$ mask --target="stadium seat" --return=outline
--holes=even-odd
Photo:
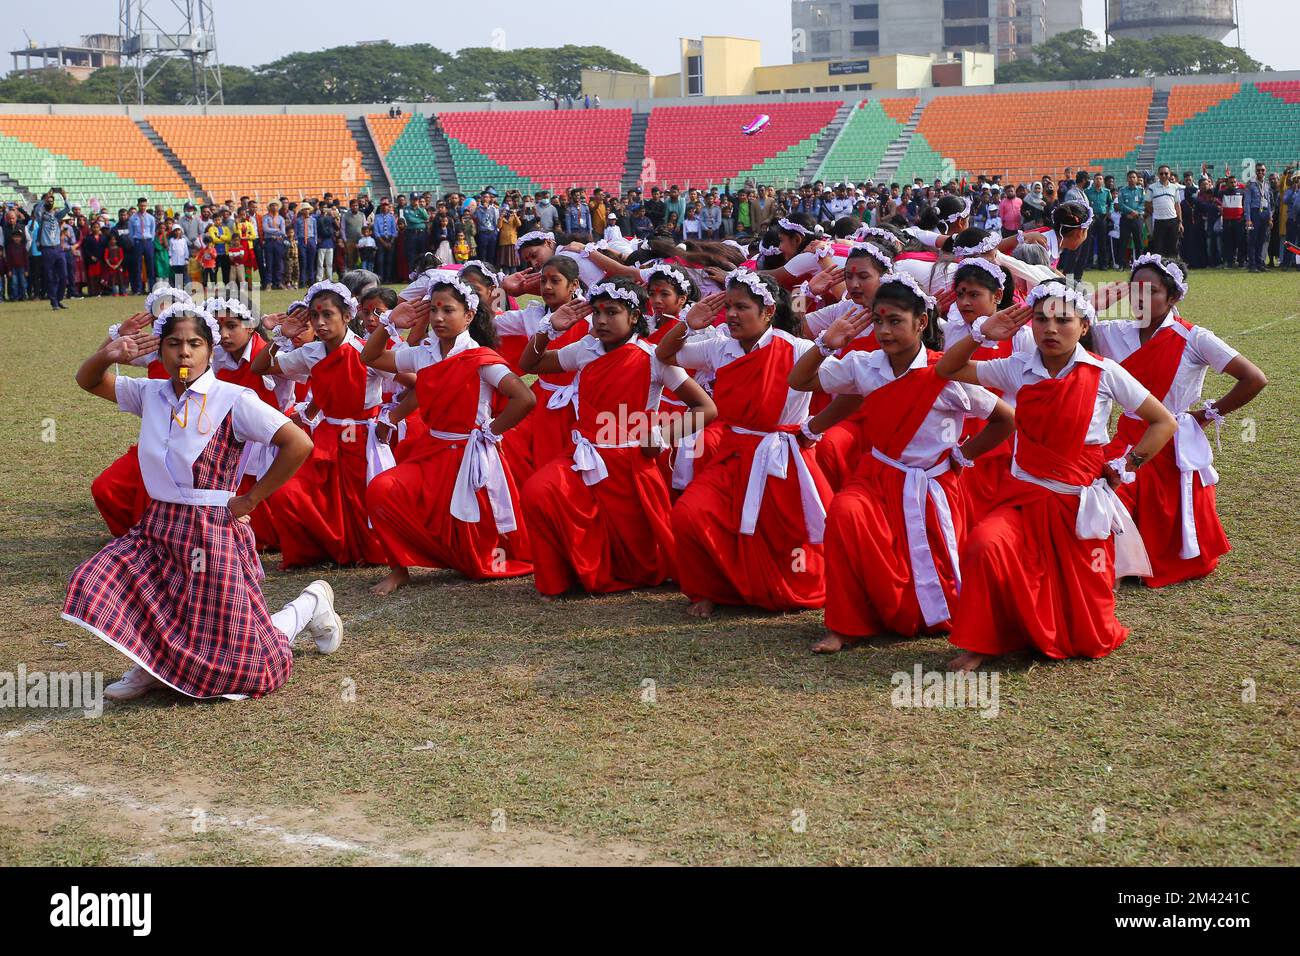
[[[367,117],[372,136],[397,190],[401,192],[424,191],[438,192],[440,188],[439,176],[428,132],[428,116],[406,115],[398,117],[376,114]]]
[[[537,189],[562,190],[577,186],[618,192],[624,169],[632,115],[629,109],[536,110],[487,112],[450,112],[438,114],[438,122],[446,135],[461,190],[473,193],[488,185],[536,193]]]
[[[1300,161],[1300,85],[1291,80],[1256,84],[1187,84],[1174,87],[1170,95],[1169,115],[1157,154],[1157,162],[1169,165],[1179,175],[1186,170],[1198,176],[1201,162],[1212,162],[1221,175],[1223,163],[1228,163],[1238,175],[1243,175],[1243,167],[1249,163],[1262,163],[1279,174],[1287,164]]]
[[[152,116],[148,121],[215,202],[247,194],[264,202],[282,195],[298,201],[328,192],[347,199],[369,188],[361,155],[342,114],[289,115],[184,116],[180,115]]]
[[[844,181],[861,182],[872,177],[881,162],[888,146],[903,133],[903,128],[918,101],[915,97],[903,99],[864,100],[850,116],[839,136],[817,171],[816,178],[828,181]]]
[[[752,178],[758,183],[782,186],[796,183],[826,126],[832,121],[841,103],[834,101],[802,103],[742,104],[657,107],[650,112],[646,136],[645,159],[646,179],[655,183],[703,188]],[[744,135],[740,129],[762,112],[770,115],[770,123],[753,135]]]

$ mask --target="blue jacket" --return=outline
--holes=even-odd
[[[1277,197],[1273,189],[1267,182],[1261,183],[1257,180],[1252,180],[1246,185],[1245,200],[1245,214],[1247,218],[1253,218],[1255,214],[1261,212],[1261,198],[1266,195],[1268,207],[1266,211],[1271,215],[1276,214],[1277,204]]]
[[[60,210],[53,209],[49,211],[45,210],[43,201],[38,201],[32,208],[31,216],[34,223],[37,241],[33,245],[37,246],[52,247],[59,246],[61,242],[60,225],[63,218],[69,214],[70,210],[67,204]]]

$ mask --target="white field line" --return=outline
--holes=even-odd
[[[1300,318],[1300,313],[1296,313],[1284,317],[1240,332],[1228,333],[1222,337],[1229,338],[1248,335],[1274,327]]]
[[[402,854],[369,845],[339,839],[330,835],[306,831],[297,831],[261,822],[259,817],[242,818],[205,811],[205,826],[242,831],[272,838],[289,847],[354,853],[391,863],[410,863],[410,859]],[[49,796],[78,800],[91,800],[100,805],[106,804],[130,811],[173,820],[191,820],[193,808],[146,803],[111,789],[49,779],[35,774],[6,771],[0,773],[0,782],[35,789]]]

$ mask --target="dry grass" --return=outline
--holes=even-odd
[[[162,693],[94,720],[59,720],[5,740],[33,714],[0,711],[0,773],[28,773],[45,781],[4,787],[27,811],[0,831],[0,862],[384,862],[389,851],[414,860],[561,862],[1043,864],[1295,864],[1300,838],[1297,758],[1297,378],[1295,276],[1196,275],[1186,315],[1220,332],[1264,367],[1273,383],[1248,414],[1256,423],[1255,442],[1243,441],[1241,414],[1224,433],[1220,504],[1235,549],[1211,580],[1155,592],[1124,586],[1119,610],[1134,636],[1108,660],[1054,664],[1023,657],[1002,665],[999,717],[983,720],[975,710],[898,710],[889,706],[893,672],[941,668],[950,648],[940,639],[887,642],[828,659],[806,651],[820,630],[820,613],[783,616],[729,612],[706,624],[683,617],[684,599],[670,590],[539,605],[528,580],[474,584],[430,573],[385,603],[366,593],[380,570],[329,571],[349,632],[342,652],[327,659],[302,650],[289,686],[262,702],[196,705]],[[89,481],[133,440],[133,420],[76,390],[71,373],[131,301],[79,302],[55,318],[44,304],[0,305],[0,536],[0,670],[103,670],[111,681],[123,668],[121,657],[57,618],[67,573],[106,539],[88,492]],[[202,805],[221,815],[230,807],[362,846],[308,851],[228,826],[198,837],[177,823],[123,825],[125,801],[148,792],[146,817]],[[316,575],[270,571],[265,591],[273,608]],[[91,787],[83,799],[49,793],[70,781]],[[642,702],[642,681],[655,681],[658,703]],[[57,424],[57,442],[40,440],[46,418]],[[493,810],[505,811],[506,833],[491,831]],[[1242,702],[1244,680],[1254,681],[1256,702]],[[1091,832],[1098,807],[1105,813],[1105,833]],[[341,699],[348,678],[356,683],[356,702]],[[268,294],[264,309],[283,305],[287,294]],[[807,816],[804,833],[790,826],[796,810]]]

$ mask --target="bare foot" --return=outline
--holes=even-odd
[[[990,655],[981,654],[976,652],[966,651],[951,660],[948,665],[949,670],[961,672],[968,672],[976,670],[983,662],[989,659]]]
[[[853,646],[860,642],[861,638],[840,634],[829,630],[827,635],[811,649],[815,653],[828,654],[835,653]]]
[[[691,616],[703,618],[711,617],[716,609],[715,603],[707,599],[703,599],[691,604],[686,613]]]
[[[410,582],[410,576],[407,568],[393,568],[386,577],[370,589],[371,593],[380,596],[387,596]]]

